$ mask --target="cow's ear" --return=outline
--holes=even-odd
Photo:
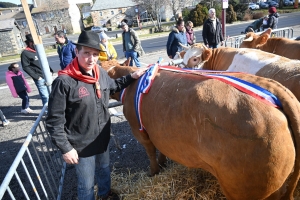
[[[265,34],[264,33],[261,37],[260,35],[260,39],[259,43],[258,43],[256,48],[258,48],[263,45],[266,44],[267,41],[269,37],[269,35]]]
[[[204,49],[204,50],[202,54],[202,61],[208,61],[212,55],[212,50],[213,49],[208,48]]]
[[[271,33],[272,29],[270,28],[269,28],[262,34],[266,34],[271,35]]]

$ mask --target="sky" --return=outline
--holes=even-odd
[[[21,4],[21,0],[0,0],[0,2],[6,2],[13,3],[19,5],[17,4]],[[27,0],[28,3],[32,3],[32,0]]]

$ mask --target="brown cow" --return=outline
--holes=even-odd
[[[116,60],[102,61],[101,60],[100,64],[102,67],[107,68],[114,66],[129,66],[129,64],[131,59],[130,57],[123,62],[124,63],[120,63]]]
[[[247,33],[243,42],[241,43],[240,48],[253,48],[257,49],[278,55],[279,55],[292,59],[296,59],[300,60],[300,41],[297,41],[286,38],[272,37],[270,39],[271,29],[268,29],[263,33],[259,35],[254,34],[256,33],[251,32]]]
[[[264,77],[273,79],[279,82],[285,86],[292,91],[300,102],[300,60],[293,60],[277,55],[255,49],[239,48],[225,48],[209,49],[204,45],[200,44],[196,44],[186,51],[186,53],[184,56],[183,62],[186,67],[191,68],[211,70],[224,70],[234,72],[243,72],[258,75]]]
[[[261,86],[270,91],[278,97],[283,105],[283,109],[278,109],[264,103],[216,79],[209,79],[203,76],[170,72],[161,69],[156,76],[148,94],[144,94],[140,110],[145,131],[139,131],[139,125],[134,106],[134,98],[138,80],[131,84],[126,90],[123,105],[123,112],[129,123],[135,137],[145,148],[150,161],[151,175],[159,173],[159,164],[164,164],[166,156],[179,163],[191,168],[202,168],[213,174],[218,180],[223,192],[227,199],[245,200],[262,199],[279,199],[281,194],[287,191],[282,199],[293,199],[293,192],[299,179],[300,105],[292,93],[276,81],[248,74],[233,74],[234,76]],[[109,75],[115,79],[136,69],[131,67],[114,67],[109,70]],[[156,148],[161,152],[157,163],[156,156]],[[119,101],[119,93],[112,96]],[[291,181],[286,186],[289,175]]]

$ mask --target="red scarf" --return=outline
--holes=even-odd
[[[71,77],[86,83],[93,84],[95,84],[96,93],[98,98],[101,98],[100,85],[98,79],[99,81],[99,77],[100,73],[99,68],[97,64],[94,65],[93,72],[95,77],[93,77],[86,75],[82,74],[79,68],[78,61],[78,57],[74,58],[72,62],[63,70],[58,71],[58,75],[67,75]]]
[[[33,49],[27,46],[25,49],[25,50],[30,51],[35,53],[36,51]]]

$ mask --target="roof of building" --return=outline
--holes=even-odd
[[[100,0],[96,0],[96,1],[93,6],[91,10],[93,11],[102,10],[113,9],[118,8],[131,7],[136,5],[138,5],[131,0],[112,0],[106,1]]]
[[[3,31],[8,30],[12,30],[14,28],[15,24],[15,19],[13,18],[10,19],[0,20],[0,30]]]
[[[86,6],[82,7],[81,11],[82,13],[91,12],[91,6]]]

